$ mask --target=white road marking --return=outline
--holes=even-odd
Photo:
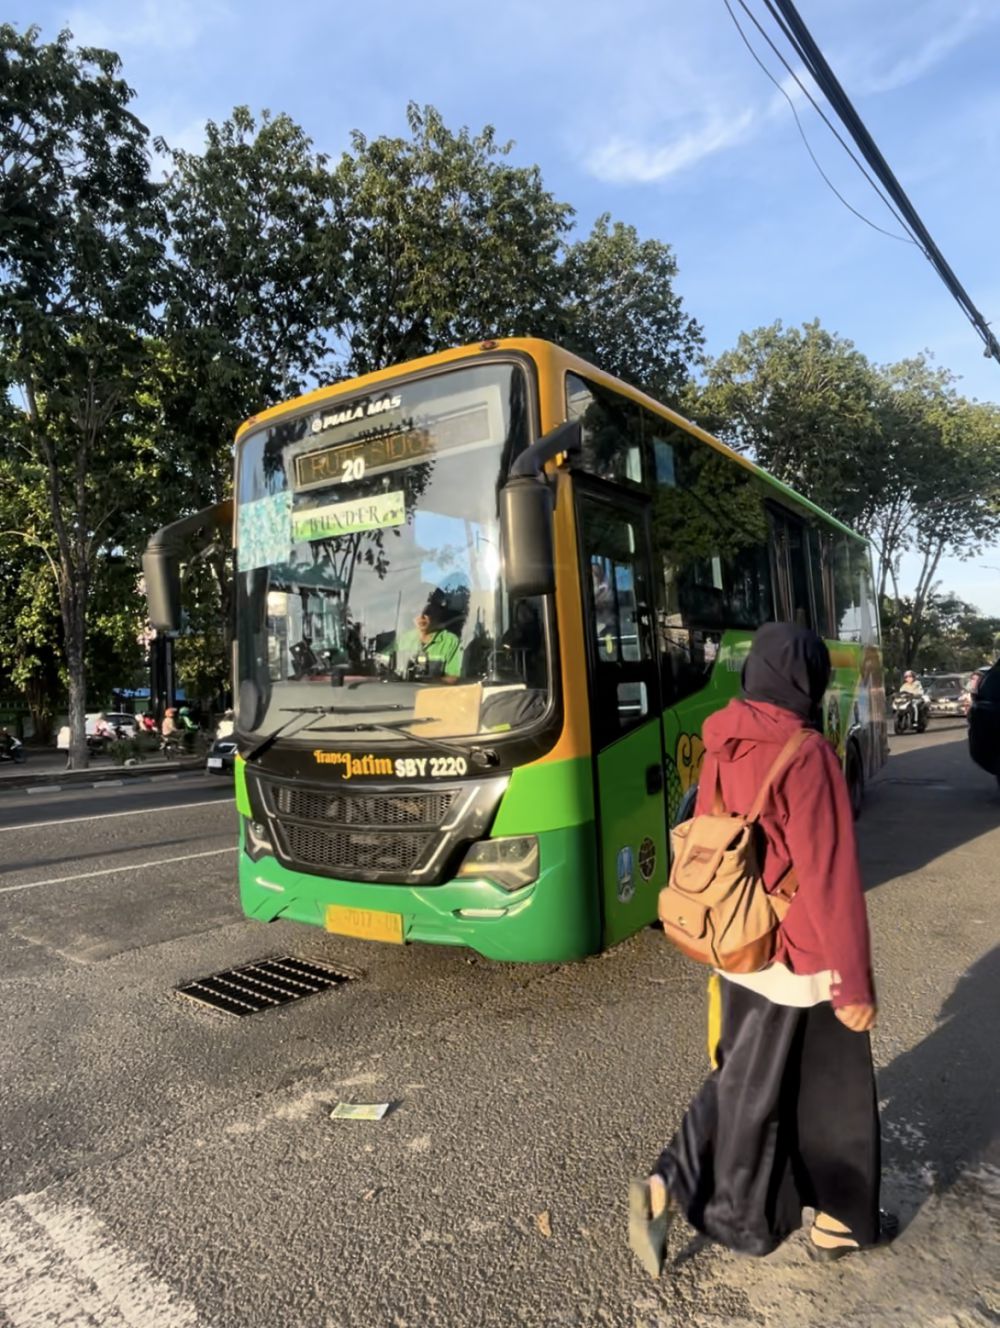
[[[152,815],[158,812],[172,812],[179,810],[225,803],[231,800],[221,797],[184,804],[173,804],[161,807],[143,808],[95,815],[27,823],[10,826],[0,826],[0,833],[51,827],[118,817],[140,815]]]
[[[196,1308],[151,1274],[147,1266],[114,1240],[102,1222],[82,1206],[60,1204],[44,1193],[16,1196],[0,1206],[0,1314],[16,1328],[158,1328],[199,1328]]]
[[[25,793],[31,794],[52,792],[63,791],[66,786],[55,784],[43,784],[35,786],[29,786],[24,789]]]
[[[129,871],[183,862],[237,851],[237,845],[233,846],[147,862],[132,863],[110,868],[69,876],[19,884],[0,888],[0,894],[23,891],[44,886],[71,882]]]

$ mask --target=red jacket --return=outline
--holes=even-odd
[[[869,931],[859,867],[853,818],[848,793],[838,758],[829,743],[819,735],[806,741],[775,781],[760,818],[763,840],[762,877],[768,890],[776,886],[792,864],[800,885],[779,932],[779,948],[775,957],[797,973],[809,974],[831,969],[834,975],[831,991],[833,1007],[873,1001]],[[743,815],[749,811],[771,764],[791,734],[805,725],[796,715],[772,704],[735,700],[706,720],[702,730],[707,752],[699,784],[696,814],[709,813],[717,768],[721,773],[721,789],[726,810]]]

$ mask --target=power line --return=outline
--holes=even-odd
[[[747,37],[728,0],[723,1],[744,44],[757,64],[786,100],[791,110],[804,145],[820,176],[838,199],[852,214],[878,232],[894,240],[919,246],[915,238],[909,232],[904,221],[842,136],[774,43],[744,0],[737,1],[791,77],[890,212],[908,234],[899,235],[876,224],[854,207],[840,192],[826,174],[813,151],[792,98],[760,58]]]
[[[874,173],[894,203],[928,259],[984,342],[984,354],[1000,362],[1000,343],[939,249],[858,114],[796,9],[793,0],[764,0],[767,8],[804,63],[809,73],[840,119]]]

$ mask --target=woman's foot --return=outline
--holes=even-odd
[[[636,1179],[631,1182],[629,1192],[629,1246],[646,1271],[654,1278],[661,1276],[667,1233],[675,1208],[661,1176],[654,1175],[644,1179]]]
[[[893,1240],[898,1232],[899,1224],[896,1215],[879,1210],[879,1235],[874,1245],[861,1246],[843,1223],[825,1213],[817,1213],[810,1233],[809,1254],[814,1261],[828,1262],[837,1260],[850,1254],[879,1248]]]

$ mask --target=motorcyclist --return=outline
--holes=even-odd
[[[177,727],[186,751],[193,750],[194,742],[198,727],[187,706],[183,706],[179,709]]]
[[[924,688],[922,684],[913,671],[908,669],[904,672],[902,684],[899,691],[903,694],[914,696],[920,699],[924,699],[926,695]]]

